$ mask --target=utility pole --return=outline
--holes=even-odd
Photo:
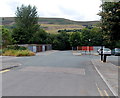
[[[101,61],[103,61],[103,41],[102,39],[101,51]],[[103,0],[102,0],[102,4],[103,4]],[[102,6],[102,10],[103,12],[103,8]],[[103,22],[103,19],[102,20]],[[102,31],[103,33],[103,30]]]

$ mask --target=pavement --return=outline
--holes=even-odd
[[[88,51],[84,52],[86,51],[76,50],[78,51],[74,50],[72,51],[73,55],[78,56],[87,55],[91,55],[98,56],[100,55],[96,52],[94,51],[90,52]]]
[[[96,70],[104,81],[109,88],[112,92],[114,96],[118,96],[118,69],[119,67],[109,62],[104,63],[102,62],[98,59],[93,59],[91,60]]]
[[[120,66],[120,56],[116,56],[112,55],[113,56],[108,56],[107,58],[108,62],[109,62],[115,65]]]
[[[113,94],[114,96],[118,96],[118,70],[120,67],[118,66],[119,62],[118,64],[119,60],[118,62],[118,57],[115,57],[113,58],[113,55],[112,57],[110,56],[109,55],[108,60],[106,63],[104,63],[97,58],[98,59],[94,58],[91,60],[91,61],[94,66],[96,70],[100,76],[104,81]],[[82,56],[83,54],[84,53],[76,52],[74,50],[73,55],[77,55]],[[98,55],[98,53],[91,53],[91,55],[99,56]],[[88,52],[87,54],[89,54]],[[115,58],[115,61],[114,59]],[[114,60],[114,63],[113,61]]]

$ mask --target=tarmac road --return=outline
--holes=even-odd
[[[99,76],[91,62],[91,59],[96,57],[91,55],[75,56],[72,53],[72,51],[59,51],[49,54],[42,55],[40,54],[35,56],[29,57],[21,57],[5,61],[6,63],[13,62],[17,62],[21,64],[23,64],[19,67],[14,69],[12,69],[7,72],[3,72],[2,77],[2,92],[3,96],[113,96],[111,92],[100,76]]]

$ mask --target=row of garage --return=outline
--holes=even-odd
[[[29,49],[30,51],[35,52],[42,52],[50,50],[52,50],[52,45],[50,44],[22,44],[24,45],[20,45],[18,46],[23,46]]]

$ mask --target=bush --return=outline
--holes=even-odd
[[[0,55],[2,55],[2,49],[0,49]]]
[[[3,56],[34,56],[36,54],[28,50],[6,50],[3,54]]]
[[[7,46],[7,49],[20,50],[27,50],[27,48],[22,46],[14,45],[9,45],[11,46]]]
[[[9,50],[6,48],[0,50],[0,54],[1,56],[4,52],[5,54],[5,51]]]
[[[6,47],[8,48],[4,48],[0,50],[0,55],[4,54],[6,51],[11,50],[27,50],[27,48],[22,46],[13,45],[9,45],[9,46]]]
[[[17,50],[16,56],[34,56],[36,54],[28,50],[19,50],[18,52]]]

